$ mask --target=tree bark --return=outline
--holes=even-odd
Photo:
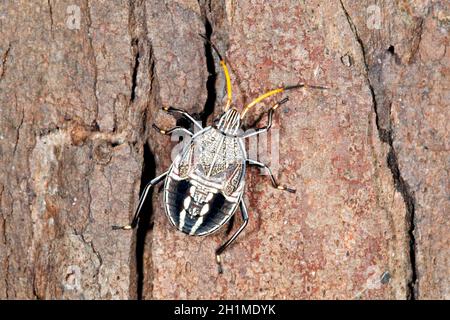
[[[3,1],[0,10],[0,299],[179,299],[250,298],[303,299],[449,299],[448,233],[449,203],[449,112],[448,103],[450,54],[448,50],[449,6],[443,2],[339,1],[291,1],[179,0],[49,1]],[[258,95],[277,86],[304,82],[329,89],[288,91],[290,101],[277,110],[270,135],[257,141],[260,159],[275,167],[277,180],[298,190],[295,195],[273,189],[266,175],[250,168],[244,197],[250,212],[250,224],[232,247],[223,254],[224,274],[218,275],[213,251],[228,237],[226,229],[210,237],[189,237],[173,229],[165,216],[160,189],[155,187],[136,231],[111,231],[111,224],[127,224],[137,205],[140,192],[151,179],[170,168],[173,149],[179,142],[151,130],[152,122],[163,128],[187,124],[162,112],[161,107],[169,105],[187,110],[206,125],[221,113],[226,99],[225,81],[216,55],[197,34],[202,33],[215,42],[229,65],[234,93],[233,105],[239,109]],[[244,125],[265,124],[265,112],[281,95],[250,111]],[[242,221],[237,217],[232,230],[236,230]]]

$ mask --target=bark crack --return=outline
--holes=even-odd
[[[54,20],[53,17],[53,6],[52,8],[51,0],[47,0],[48,7],[49,11],[50,19],[50,31],[53,39],[54,36],[53,33]]]
[[[98,268],[97,266],[96,271],[94,277],[100,285],[99,278],[101,268],[103,265],[103,260],[99,252],[96,250],[92,240],[90,241],[87,240],[84,235],[84,230],[80,232],[79,232],[75,229],[73,229],[73,233],[80,238],[83,243],[90,247],[91,250],[97,258],[99,263]],[[35,291],[34,287],[32,291]]]
[[[5,290],[6,299],[9,299],[9,283],[8,279],[9,261],[9,250],[7,254],[6,253],[5,266],[6,266],[5,271],[6,274],[4,278]],[[8,248],[6,230],[6,220],[3,216],[2,218],[3,224],[3,232],[4,244],[6,248]]]
[[[155,73],[152,45],[147,37],[148,33],[146,25],[146,3],[142,1],[129,0],[129,17],[128,26],[131,39],[131,49],[133,53],[132,77],[130,101],[130,105],[135,104],[138,106],[142,104],[138,92],[139,87],[147,88],[146,98],[148,99],[142,112],[142,138],[143,160],[140,184],[139,199],[142,194],[147,184],[155,177],[156,171],[155,157],[151,151],[149,143],[147,141],[147,115],[152,105],[150,102],[153,96]],[[136,231],[135,257],[136,269],[136,294],[138,301],[143,299],[145,274],[144,269],[144,262],[145,250],[151,250],[151,243],[146,245],[146,241],[148,233],[152,228],[153,209],[151,200],[152,196],[150,192],[141,209],[141,212]],[[148,77],[149,84],[148,88],[143,84],[140,83],[141,79],[139,76],[143,71]],[[141,65],[148,65],[148,68],[140,68]],[[146,282],[151,282],[151,274],[149,278]],[[142,80],[145,81],[148,79],[143,77]]]
[[[207,126],[207,120],[210,115],[214,113],[214,111],[217,95],[216,86],[217,75],[216,71],[214,58],[213,53],[213,48],[209,42],[205,41],[204,45],[206,62],[207,66],[208,76],[206,84],[207,94],[207,98],[203,110],[201,114],[201,118],[203,127]],[[200,0],[198,2],[201,9],[202,17],[204,22],[205,30],[205,35],[207,39],[211,41],[213,31],[213,27],[208,17],[207,9],[211,13],[211,5],[210,1],[206,1],[203,5]]]
[[[135,5],[133,0],[129,0],[129,14],[128,25],[129,33],[131,37],[131,48],[134,58],[132,70],[132,79],[130,103],[132,103],[136,100],[137,80],[138,72],[140,64],[140,55],[139,40],[136,34],[136,22]]]
[[[11,44],[8,44],[8,46],[6,50],[3,55],[2,60],[2,67],[0,73],[0,82],[4,77],[6,69],[6,63],[7,63],[11,48]]]
[[[140,54],[138,46],[139,45],[139,41],[136,37],[132,42],[132,48],[135,48],[134,60],[134,64],[132,72],[132,77],[131,98],[131,103],[135,101],[136,97],[137,83],[137,79],[138,71],[140,64]]]
[[[25,113],[24,115],[24,108],[22,108],[22,113],[21,117],[20,122],[16,130],[16,140],[14,145],[13,154],[13,158],[15,157],[17,149],[19,143],[20,135],[20,131],[23,125]],[[16,111],[18,106],[17,99],[17,95],[15,92],[15,103]]]
[[[87,30],[89,42],[90,49],[92,58],[94,71],[93,88],[96,106],[96,111],[95,122],[97,121],[99,110],[99,102],[97,90],[98,80],[98,71],[97,60],[91,32],[92,32],[92,22],[91,9],[89,0],[86,0],[87,16]]]
[[[5,263],[6,269],[5,267],[5,272],[6,274],[4,278],[5,290],[6,299],[10,298],[8,294],[9,290],[8,272],[9,266],[9,259],[10,253],[7,242],[6,221],[6,219],[3,212],[1,216],[2,220],[2,228],[3,232],[2,235],[3,241],[5,248],[6,254]],[[3,195],[4,187],[2,184],[0,191],[0,202],[1,204]]]
[[[101,267],[103,266],[103,260],[100,254],[95,248],[93,242],[94,241],[87,241],[84,236],[83,233],[80,233],[79,235],[83,242],[89,246],[94,254],[96,255],[99,262],[99,265],[96,271],[95,277],[97,280],[98,282]]]
[[[38,290],[36,283],[36,275],[34,274],[33,273],[32,289],[32,293],[35,300],[39,300],[41,299],[39,295]]]
[[[153,218],[152,193],[149,193],[147,200],[143,205],[141,209],[141,214],[137,228],[136,237],[136,261],[137,283],[137,296],[138,300],[143,300],[143,295],[145,274],[144,271],[144,254],[147,235],[148,231],[152,230],[153,226],[152,220]],[[143,165],[141,179],[140,190],[139,195],[141,196],[147,184],[155,177],[156,169],[155,158],[147,142],[144,146]]]
[[[416,244],[414,232],[415,228],[415,199],[410,187],[404,179],[401,173],[397,154],[394,145],[394,140],[392,128],[385,129],[380,124],[380,113],[375,94],[375,89],[370,78],[370,66],[367,59],[366,49],[363,42],[353,21],[342,0],[340,0],[341,6],[351,30],[360,48],[363,58],[366,80],[371,94],[373,110],[375,114],[375,120],[380,140],[388,145],[389,149],[386,161],[391,172],[396,190],[401,194],[407,210],[407,217],[409,226],[408,231],[407,230],[410,244],[409,251],[409,260],[411,271],[411,277],[408,282],[408,299],[415,300],[416,295],[416,286],[418,281],[417,277],[416,254]],[[389,106],[389,115],[392,109]]]

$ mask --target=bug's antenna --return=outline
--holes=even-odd
[[[220,64],[224,72],[225,78],[226,78],[227,94],[227,102],[225,107],[225,111],[227,111],[231,104],[232,100],[232,90],[230,77],[229,72],[224,59],[222,57],[219,51],[213,42],[205,36],[201,34],[198,35],[203,38],[205,41],[209,43],[218,56],[220,60]]]
[[[282,87],[277,89],[272,90],[260,96],[255,99],[245,107],[241,113],[241,119],[245,116],[248,111],[258,103],[263,100],[273,95],[289,90],[300,88],[306,88],[319,89],[323,90],[329,88],[322,86],[309,85],[304,83],[300,83],[300,84]]]

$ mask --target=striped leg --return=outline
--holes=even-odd
[[[139,200],[139,203],[132,221],[129,225],[120,226],[114,225],[112,227],[113,230],[127,230],[134,229],[138,224],[139,218],[141,211],[143,205],[150,189],[153,186],[164,180],[168,172],[166,172],[150,181],[145,187]]]
[[[241,213],[243,219],[243,223],[235,233],[224,243],[216,250],[216,260],[218,265],[218,269],[220,274],[223,273],[220,254],[221,255],[224,251],[225,249],[231,245],[231,244],[243,230],[246,226],[248,223],[248,214],[246,206],[243,199],[241,199],[239,204]]]
[[[153,123],[152,127],[162,134],[167,135],[169,135],[173,133],[174,132],[180,131],[183,132],[191,137],[193,136],[193,133],[190,131],[182,127],[178,126],[175,127],[171,129],[167,130],[160,129],[159,127],[154,124]]]
[[[197,128],[201,130],[203,128],[198,121],[193,118],[189,113],[183,110],[171,107],[163,107],[162,110],[167,112],[170,113],[178,113],[184,116],[190,120]]]
[[[281,190],[287,191],[295,194],[296,190],[288,187],[279,185],[276,181],[270,168],[266,165],[257,161],[251,159],[247,159],[248,164],[251,165],[257,166],[261,168],[268,170],[270,179],[271,179],[271,182],[274,188]]]
[[[255,129],[255,131],[252,130],[252,131],[243,135],[242,138],[246,138],[260,134],[266,132],[271,128],[272,124],[272,122],[273,114],[278,107],[283,104],[287,102],[290,98],[286,97],[285,98],[279,101],[274,105],[272,107],[269,111],[268,115],[268,119],[267,126]]]

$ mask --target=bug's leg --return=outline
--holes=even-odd
[[[190,136],[193,136],[193,133],[190,131],[182,127],[178,126],[175,127],[171,129],[167,130],[160,129],[159,127],[154,124],[153,123],[152,127],[162,134],[167,135],[173,134],[172,133],[177,131],[181,131],[185,133]]]
[[[226,81],[227,93],[227,102],[225,107],[225,111],[227,111],[230,106],[232,102],[232,89],[230,77],[229,73],[228,68],[224,59],[220,53],[218,49],[212,41],[205,36],[201,34],[199,34],[205,41],[209,43],[218,56],[220,60],[220,64],[223,70],[225,77]]]
[[[242,138],[246,138],[250,137],[266,132],[271,128],[272,124],[273,114],[278,107],[283,104],[289,101],[289,97],[286,97],[274,104],[268,113],[268,119],[267,126],[255,129],[255,130],[250,132],[243,135]]]
[[[178,113],[184,116],[190,120],[199,130],[203,129],[202,125],[196,120],[187,112],[183,110],[175,108],[168,106],[170,107],[163,107],[162,110],[169,113]]]
[[[270,179],[273,186],[275,188],[293,193],[297,192],[296,191],[295,189],[287,187],[288,186],[282,186],[277,183],[271,169],[266,165],[257,161],[251,159],[247,159],[248,164],[251,165],[257,166],[264,169],[268,170]]]
[[[139,203],[134,216],[131,223],[127,225],[122,226],[118,226],[114,225],[112,227],[113,230],[128,230],[133,229],[137,226],[142,207],[145,201],[149,191],[151,187],[155,185],[164,180],[164,179],[168,173],[167,171],[159,176],[150,181],[145,187],[139,200]]]
[[[221,255],[224,251],[224,250],[232,244],[232,243],[243,230],[246,226],[248,223],[248,214],[247,209],[245,203],[243,199],[241,199],[239,203],[240,207],[241,214],[243,219],[243,223],[242,224],[236,232],[224,243],[216,250],[216,261],[218,265],[218,267],[219,273],[223,273],[220,254]]]

